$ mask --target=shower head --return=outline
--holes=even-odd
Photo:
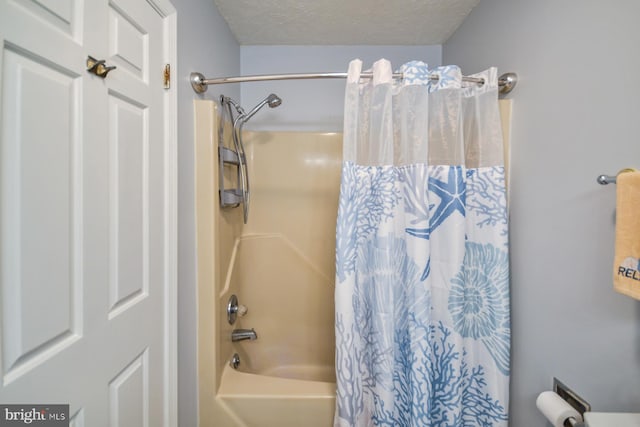
[[[271,108],[278,107],[282,102],[281,98],[274,94],[270,94],[263,100],[251,110],[247,113],[242,115],[241,122],[246,122],[254,115],[263,107],[267,105]]]
[[[267,101],[270,108],[275,108],[281,105],[282,101],[283,100],[276,95],[272,93],[267,97]]]

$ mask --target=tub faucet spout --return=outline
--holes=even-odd
[[[257,339],[257,335],[254,329],[250,329],[235,329],[232,331],[231,338],[233,342],[245,340],[253,340]]]

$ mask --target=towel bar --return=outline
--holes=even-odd
[[[601,185],[605,185],[613,183],[614,185],[617,181],[617,176],[622,173],[629,172],[636,172],[637,170],[633,168],[624,168],[619,171],[616,175],[616,176],[604,175],[604,174],[597,177],[597,182],[601,184]]]
[[[616,182],[616,176],[605,175],[603,174],[604,175],[599,175],[597,178],[597,182],[602,185],[615,184]]]

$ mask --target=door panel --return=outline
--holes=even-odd
[[[82,312],[79,299],[81,283],[81,209],[79,149],[79,77],[74,73],[35,56],[8,48],[4,52],[2,79],[2,147],[0,159],[2,206],[1,237],[2,323],[2,353],[4,382],[9,383],[79,339]]]
[[[122,69],[127,71],[140,80],[144,81],[148,81],[149,44],[149,37],[141,23],[137,21],[122,9],[114,4],[109,4],[109,54],[111,61]]]
[[[171,329],[166,292],[172,292],[171,279],[166,273],[174,270],[166,256],[167,242],[171,240],[170,179],[167,175],[166,101],[162,80],[166,48],[164,17],[148,1],[82,0],[0,0],[0,38],[3,46],[0,61],[0,299],[0,403],[70,403],[71,426],[159,426],[172,424],[165,402],[172,402],[168,352],[172,348],[165,331]],[[85,71],[88,54],[117,67],[104,79]]]
[[[18,7],[22,7],[45,22],[50,26],[55,28],[75,39],[79,39],[82,29],[81,25],[82,21],[81,9],[82,3],[78,0],[28,0],[19,2],[14,0],[13,3]]]
[[[160,273],[164,269],[163,233],[164,221],[152,221],[165,216],[163,182],[162,166],[164,162],[164,138],[162,130],[163,103],[155,98],[160,94],[162,63],[162,24],[154,10],[144,2],[112,1],[109,5],[109,57],[106,62],[119,67],[113,79],[107,79],[109,98],[109,123],[111,218],[111,267],[110,274],[112,299],[115,303],[107,315],[109,335],[121,343],[121,357],[112,359],[110,383],[110,415],[113,425],[133,426],[160,425],[162,418],[162,388],[150,386],[150,378],[162,378],[164,360],[163,309],[164,284]],[[150,209],[150,202],[154,200],[154,210]],[[150,179],[151,170],[155,172],[154,179]],[[158,79],[151,78],[156,75],[151,70],[157,71]]]
[[[147,296],[149,287],[148,214],[148,108],[120,98],[112,94],[109,98],[109,144],[111,151],[110,189],[111,197],[110,217],[111,221],[110,234],[111,257],[110,276],[110,319]]]
[[[145,351],[131,363],[109,383],[110,399],[110,417],[113,427],[128,426],[145,427],[149,427],[149,388],[148,355],[147,351]]]

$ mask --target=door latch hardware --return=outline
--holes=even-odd
[[[102,78],[106,78],[108,73],[112,70],[118,68],[115,66],[105,66],[105,60],[98,60],[88,55],[86,63],[87,67],[87,71],[96,75]]]

